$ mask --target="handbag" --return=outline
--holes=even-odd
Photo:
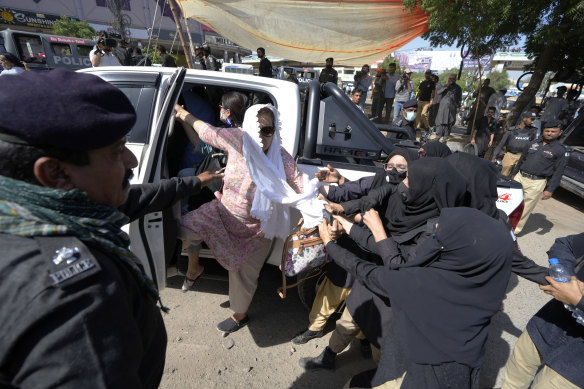
[[[280,267],[282,274],[282,287],[278,288],[278,293],[282,299],[286,297],[286,290],[296,286],[305,280],[319,275],[322,271],[327,261],[327,258],[325,246],[319,234],[318,227],[307,229],[302,228],[303,220],[301,218],[299,224],[289,236],[285,239]],[[321,268],[309,276],[299,279],[291,285],[287,285],[287,277],[293,277],[305,271]]]

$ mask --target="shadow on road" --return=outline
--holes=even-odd
[[[514,326],[511,320],[507,314],[503,312],[503,306],[501,309],[492,319],[489,334],[486,345],[485,359],[480,374],[480,388],[494,388],[496,383],[497,377],[499,372],[505,365],[510,355],[511,351],[509,344],[502,336],[504,332],[508,333],[518,338],[521,334],[522,330]]]
[[[544,214],[538,213],[532,213],[528,218],[522,231],[518,236],[522,236],[532,232],[534,232],[539,235],[544,235],[548,233],[554,225],[551,221],[548,220]]]

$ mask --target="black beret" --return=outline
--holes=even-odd
[[[403,108],[417,107],[418,105],[418,103],[416,99],[410,99],[403,104]]]
[[[326,61],[331,61],[332,62],[335,60],[331,57],[328,57],[327,59],[326,57]]]
[[[51,146],[67,149],[85,151],[104,147],[111,144],[125,136],[133,126],[136,120],[136,113],[131,103],[121,90],[95,75],[79,73],[64,69],[56,69],[48,72],[27,72],[14,76],[5,76],[0,78],[0,139],[14,143],[22,143],[34,145]]]
[[[544,128],[560,128],[562,123],[560,122],[562,121],[552,119],[544,123]]]

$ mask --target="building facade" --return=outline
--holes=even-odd
[[[146,47],[161,44],[173,53],[183,52],[177,32],[176,24],[169,5],[165,0],[2,0],[0,7],[0,29],[10,29],[51,34],[56,21],[62,14],[75,20],[86,21],[97,31],[102,30],[112,33],[117,33],[121,31],[120,24],[123,24],[124,36],[131,44]],[[241,62],[241,56],[249,55],[251,51],[236,45],[222,37],[211,29],[193,19],[184,19],[181,14],[181,23],[187,42],[191,41],[195,45],[207,42],[211,48],[213,55],[224,62]]]

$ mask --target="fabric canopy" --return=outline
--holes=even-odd
[[[413,12],[405,10],[401,0],[348,0],[340,1],[326,0],[320,1],[284,0],[179,0],[184,16],[193,18],[210,27],[220,34],[241,46],[254,50],[258,47],[264,47],[268,55],[304,62],[323,63],[326,57],[333,57],[337,65],[361,65],[374,62],[386,56],[427,31],[427,15],[418,8]]]

